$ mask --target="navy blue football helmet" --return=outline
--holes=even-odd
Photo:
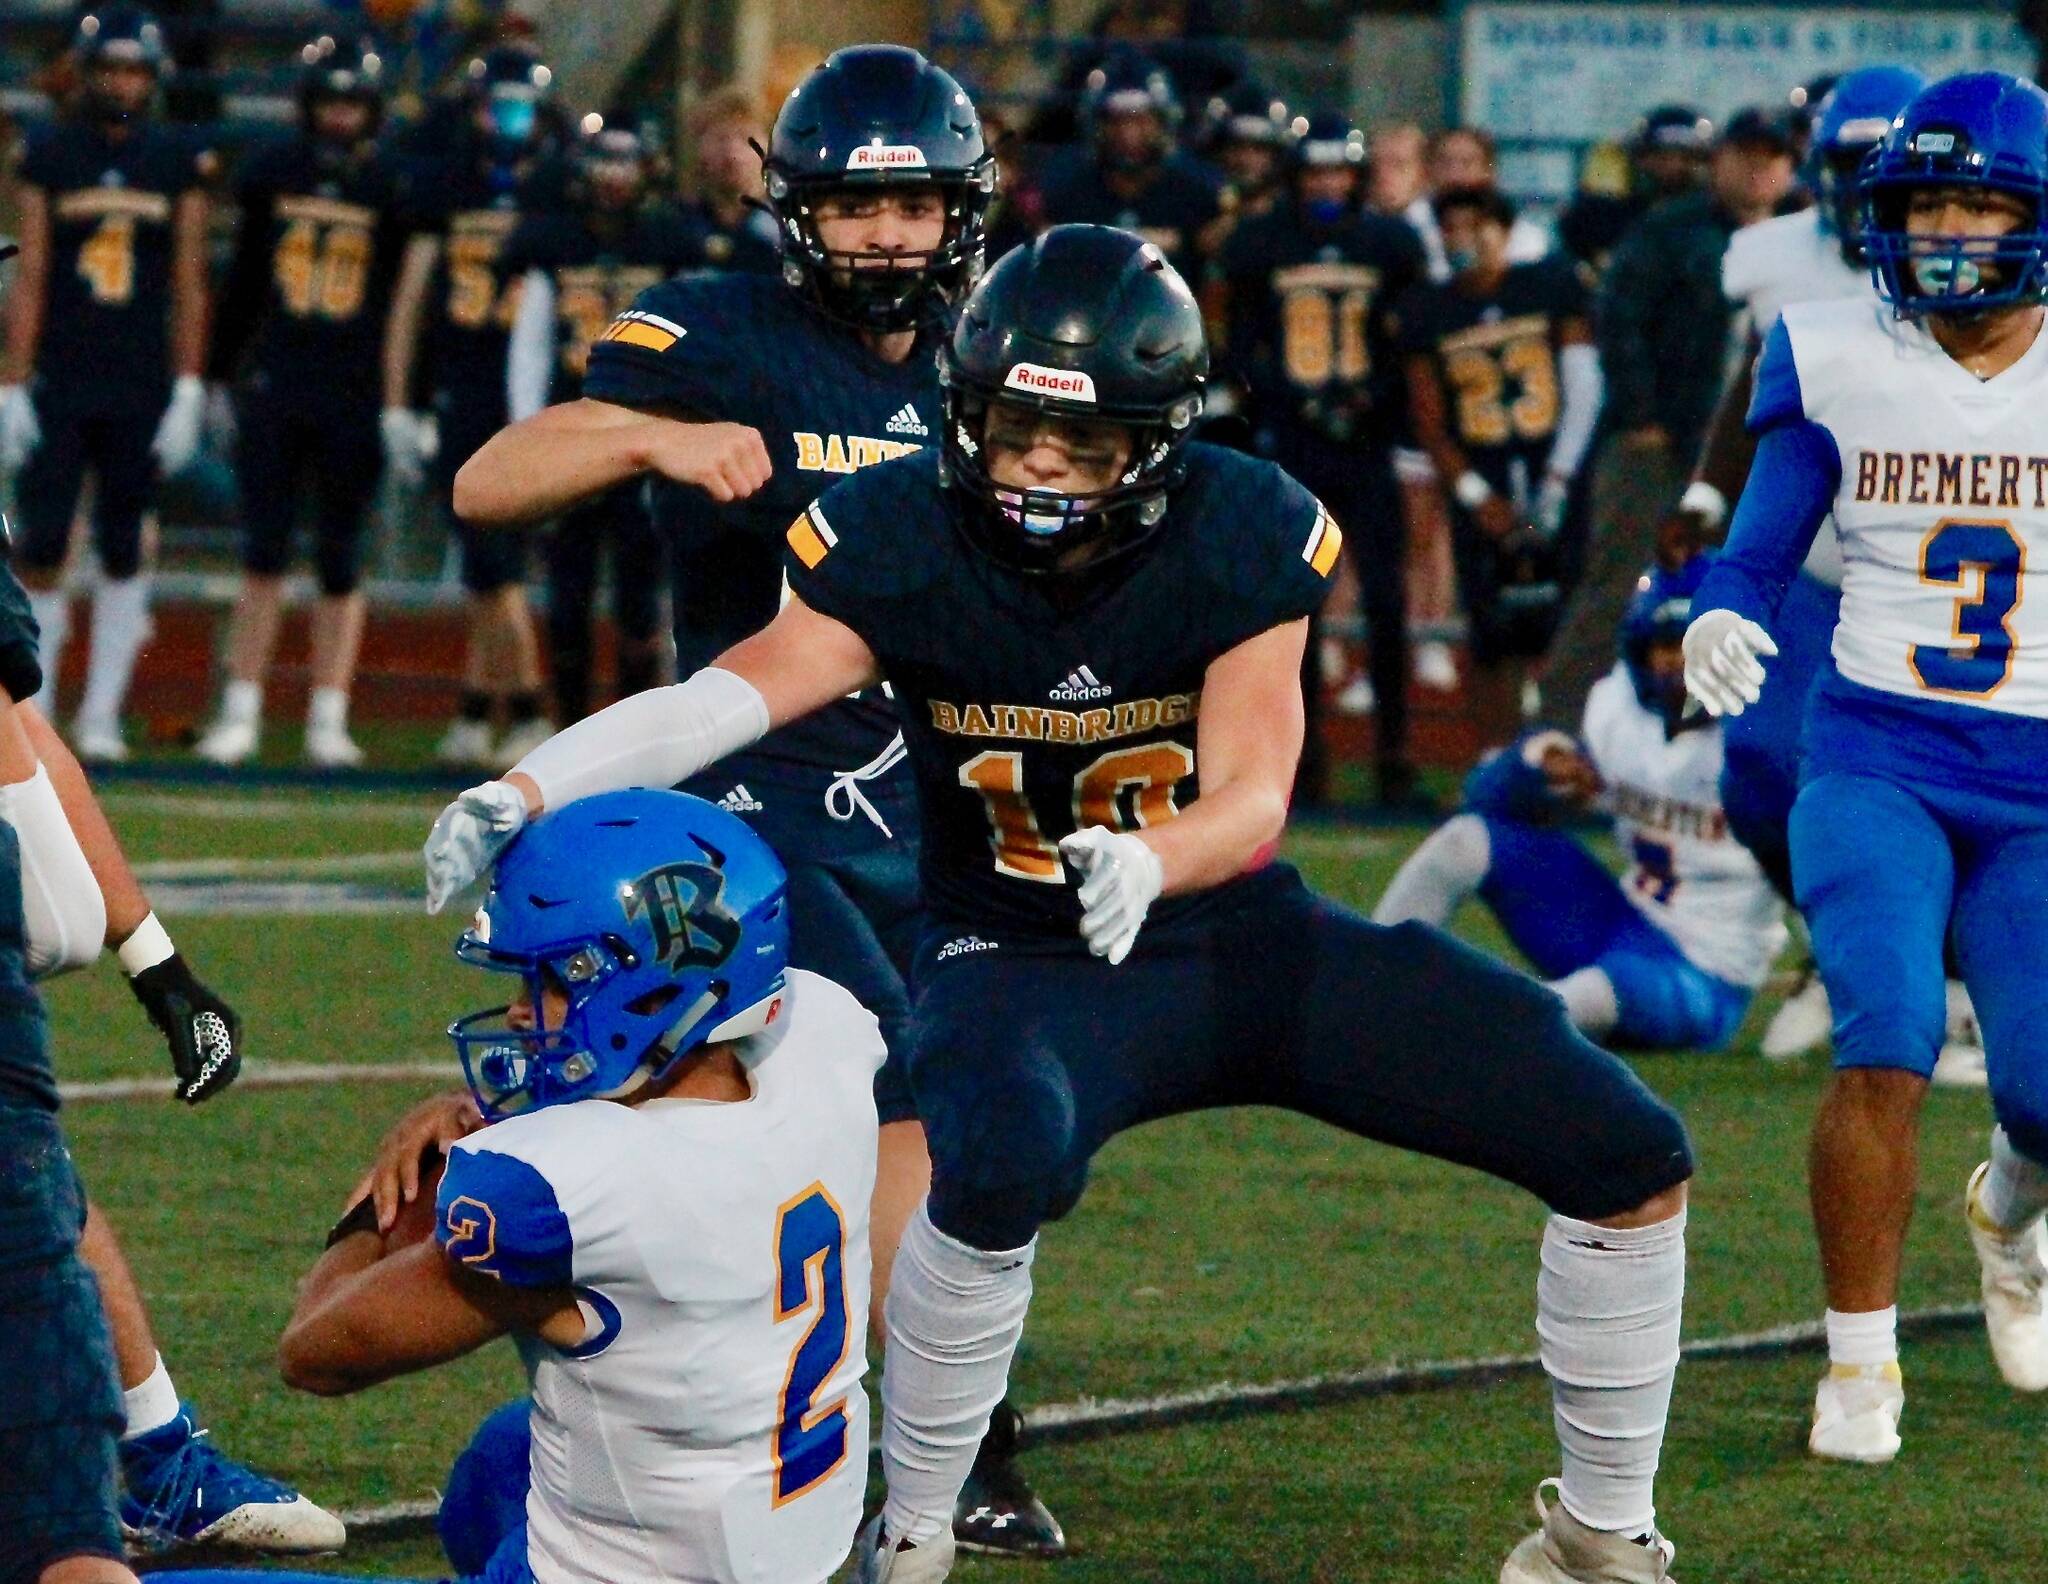
[[[1087,74],[1080,99],[1079,117],[1082,134],[1105,164],[1126,169],[1142,168],[1166,157],[1181,122],[1184,109],[1165,68],[1127,45],[1114,50]],[[1111,119],[1132,115],[1150,115],[1157,121],[1157,134],[1143,158],[1120,152],[1105,136]]]
[[[784,279],[830,317],[863,330],[892,333],[940,321],[979,276],[996,168],[971,99],[951,75],[911,48],[866,44],[837,51],[796,86],[775,119],[763,165],[766,194],[780,234]],[[945,204],[945,229],[938,248],[870,256],[829,249],[818,228],[815,206],[827,194],[914,187],[936,189]]]
[[[1203,113],[1200,142],[1212,152],[1232,144],[1248,144],[1284,149],[1295,133],[1294,120],[1285,101],[1255,80],[1243,79],[1211,98]]]
[[[1805,180],[1815,197],[1821,226],[1844,240],[1844,251],[1852,263],[1863,262],[1853,240],[1860,229],[1861,197],[1855,177],[1864,160],[1888,133],[1892,122],[1928,84],[1923,74],[1907,67],[1877,66],[1857,70],[1840,77],[1819,105],[1813,121]]]
[[[501,161],[514,161],[533,149],[547,133],[542,118],[543,106],[553,90],[554,74],[531,44],[505,42],[468,61],[463,84],[473,103],[479,106],[487,126],[492,156]]]
[[[784,994],[789,932],[783,866],[761,838],[735,816],[687,793],[635,789],[597,795],[540,815],[497,858],[486,898],[455,949],[464,963],[520,977],[532,1018],[515,1023],[505,1006],[470,1014],[448,1028],[485,1119],[588,1098],[623,1098],[667,1076],[684,1056],[702,1044],[756,1034],[777,1017]],[[566,1013],[552,1026],[545,1012],[550,989],[567,997]]]
[[[1659,679],[1649,660],[1653,647],[1681,642],[1692,617],[1692,602],[1711,564],[1711,556],[1698,553],[1675,569],[1655,565],[1641,576],[1620,625],[1620,650],[1637,698],[1644,708],[1660,714],[1672,733],[1684,726],[1685,689],[1681,673]],[[1699,714],[1694,721],[1703,724],[1710,718]]]
[[[381,123],[385,106],[385,63],[374,42],[368,39],[340,39],[325,33],[307,43],[300,52],[301,68],[298,90],[298,108],[302,128],[311,136],[315,108],[326,101],[341,100],[361,103],[370,110],[368,137],[373,137]]]
[[[1861,170],[1862,244],[1880,294],[1901,318],[1936,313],[1969,313],[2048,298],[2048,93],[2023,79],[2003,73],[1979,72],[1952,76],[1924,90],[1907,105]],[[1973,188],[2011,195],[2026,206],[2027,216],[2002,236],[1908,235],[1905,221],[1912,191],[1928,187]]]
[[[1093,572],[1147,543],[1164,520],[1168,492],[1184,476],[1186,445],[1202,412],[1209,359],[1202,313],[1189,287],[1153,244],[1113,226],[1059,225],[1003,256],[971,295],[939,359],[944,433],[940,479],[958,495],[956,521],[973,547],[1013,571],[1044,575],[1075,567],[1081,546],[1097,547],[1085,565]],[[1085,495],[1003,486],[990,477],[985,461],[984,422],[997,402],[1076,418],[1114,421],[1130,428],[1131,459],[1114,487]]]
[[[97,83],[95,73],[105,67],[140,66],[160,84],[171,73],[172,65],[163,28],[152,13],[126,0],[117,0],[83,14],[76,28],[73,48],[84,80],[81,98],[87,115],[105,123],[124,123],[148,114],[151,102],[147,99],[138,107],[115,98]]]

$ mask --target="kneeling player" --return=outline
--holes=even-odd
[[[933,1187],[900,1244],[890,1287],[883,1448],[889,1503],[859,1549],[863,1580],[927,1584],[951,1569],[953,1508],[1021,1337],[1038,1228],[1074,1208],[1099,1147],[1139,1123],[1209,1107],[1265,1103],[1498,1174],[1550,1205],[1538,1306],[1564,1456],[1561,1500],[1506,1562],[1502,1584],[1663,1580],[1673,1548],[1654,1529],[1653,1479],[1678,1349],[1688,1145],[1681,1123],[1622,1065],[1572,1031],[1553,995],[1426,927],[1381,928],[1311,895],[1288,865],[1271,863],[1303,740],[1302,664],[1308,616],[1324,599],[1341,537],[1317,501],[1271,463],[1191,441],[1209,364],[1199,307],[1154,246],[1112,227],[1060,226],[1002,259],[974,290],[941,353],[945,445],[869,468],[827,491],[789,529],[791,597],[771,624],[677,687],[639,695],[578,724],[445,811],[427,845],[430,905],[438,906],[532,815],[625,782],[669,783],[884,674],[895,688],[917,782],[930,927],[920,951],[909,1070],[931,1145]],[[1079,708],[1067,680],[1085,665],[1097,691]]]
[[[1631,1048],[1718,1049],[1732,1037],[1784,940],[1778,904],[1755,858],[1732,839],[1719,800],[1722,747],[1718,725],[1703,714],[1684,719],[1681,640],[1706,560],[1698,557],[1679,570],[1647,573],[1624,621],[1621,662],[1589,694],[1581,744],[1558,731],[1532,732],[1484,762],[1466,782],[1466,809],[1437,830],[1401,867],[1374,913],[1376,923],[1443,923],[1476,890],[1522,953],[1562,996],[1574,1024],[1591,1037]],[[1596,802],[1614,815],[1617,841],[1632,862],[1625,882],[1619,881],[1572,836],[1546,827],[1557,814],[1594,807]]]
[[[498,1537],[486,1579],[822,1582],[845,1560],[858,1521],[868,1455],[864,1339],[876,1125],[871,1080],[885,1053],[874,1018],[832,981],[785,967],[788,934],[782,865],[739,819],[684,793],[631,791],[591,799],[540,822],[498,861],[492,889],[457,949],[469,964],[519,978],[512,1004],[459,1019],[450,1029],[486,1126],[450,1148],[431,1229],[412,1217],[383,1237],[365,1200],[306,1280],[279,1351],[285,1379],[305,1391],[338,1395],[453,1359],[506,1332],[524,1339],[534,1367],[531,1474],[523,1521]]]

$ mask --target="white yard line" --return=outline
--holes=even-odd
[[[254,858],[216,857],[144,861],[133,866],[143,882],[234,880],[265,878],[308,878],[383,873],[398,869],[419,867],[422,862],[420,848],[403,848],[362,853]]]
[[[321,795],[295,799],[275,797],[226,797],[198,794],[124,792],[109,790],[100,794],[101,803],[112,813],[146,813],[193,819],[294,821],[328,824],[346,821],[391,822],[419,819],[423,830],[439,810],[441,803],[403,799],[382,800]]]
[[[336,1083],[413,1081],[425,1078],[443,1078],[453,1083],[460,1074],[452,1055],[438,1060],[411,1058],[381,1063],[248,1063],[234,1085],[239,1089],[265,1089]],[[67,1104],[143,1099],[173,1099],[171,1079],[149,1078],[60,1083],[59,1096]]]

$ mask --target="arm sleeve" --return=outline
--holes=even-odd
[[[596,793],[630,787],[670,788],[766,734],[771,723],[766,702],[752,684],[732,672],[709,666],[681,682],[631,695],[560,731],[512,767],[531,778],[540,789],[543,808],[554,809]]]
[[[1780,602],[1791,585],[1836,497],[1842,468],[1833,436],[1821,425],[1799,418],[1764,431],[1726,541],[1694,599],[1695,612],[1724,608],[1771,628]]]
[[[514,423],[533,416],[548,405],[556,354],[555,290],[552,276],[543,269],[531,269],[525,274],[515,321],[510,334],[507,364],[508,415]]]
[[[1463,786],[1463,806],[1470,811],[1527,824],[1547,823],[1557,818],[1561,807],[1540,767],[1542,754],[1551,746],[1576,746],[1568,734],[1556,731],[1530,732],[1482,760],[1468,775]]]
[[[1651,298],[1654,283],[1662,277],[1653,250],[1640,230],[1622,243],[1603,282],[1596,327],[1599,362],[1604,374],[1609,409],[1627,416],[1624,423],[1654,422],[1656,386],[1653,355],[1646,332],[1659,307]]]
[[[451,1151],[437,1193],[436,1239],[449,1260],[521,1288],[565,1288],[574,1284],[574,1241],[569,1223],[547,1178],[527,1161],[512,1155],[459,1143]]]
[[[1548,462],[1548,472],[1568,477],[1575,476],[1593,437],[1602,406],[1605,384],[1598,353],[1593,344],[1569,344],[1560,349],[1558,358],[1563,401],[1561,417]]]
[[[15,830],[19,851],[29,976],[39,979],[89,965],[98,957],[106,935],[106,913],[102,893],[60,802],[46,768],[40,765],[28,781],[0,786],[0,817]]]

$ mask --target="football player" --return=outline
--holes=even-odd
[[[712,267],[770,274],[779,272],[778,238],[772,218],[761,204],[761,170],[755,148],[762,124],[757,98],[739,85],[728,85],[706,95],[691,106],[686,121],[692,141],[692,196],[682,205],[685,216],[700,228],[703,261]]]
[[[508,43],[470,61],[465,73],[467,111],[451,148],[434,151],[412,175],[418,191],[414,235],[403,260],[385,351],[384,428],[390,465],[407,481],[423,478],[431,452],[438,498],[451,500],[455,472],[505,421],[507,356],[519,285],[502,273],[502,251],[526,208],[537,205],[532,190],[552,146],[548,105],[554,74],[528,46]],[[481,766],[510,760],[547,735],[537,633],[524,587],[529,547],[523,534],[474,532],[456,519],[468,621],[468,640],[459,710],[435,750],[444,763]],[[431,378],[433,419],[412,409],[413,381],[423,342]],[[493,711],[502,711],[507,725],[502,741],[493,742]]]
[[[244,521],[243,580],[227,639],[226,681],[218,717],[196,747],[201,758],[226,766],[255,756],[261,731],[263,687],[282,621],[284,576],[303,498],[313,497],[319,596],[312,618],[312,686],[303,756],[315,769],[354,768],[365,758],[345,724],[366,609],[359,587],[360,546],[383,462],[380,420],[382,339],[407,231],[398,170],[376,145],[384,108],[384,60],[371,45],[321,35],[302,49],[296,133],[249,155],[239,174],[240,228],[218,315],[213,368],[219,379],[240,376],[237,463]]]
[[[1717,1050],[1734,1036],[1783,941],[1780,904],[1751,854],[1732,838],[1719,799],[1722,749],[1718,724],[1699,712],[1686,715],[1680,645],[1706,559],[1698,556],[1677,569],[1647,571],[1623,623],[1620,661],[1590,694],[1580,740],[1556,730],[1534,731],[1486,759],[1465,782],[1465,810],[1441,827],[1403,864],[1372,915],[1389,926],[1412,919],[1442,927],[1476,891],[1516,946],[1564,1001],[1576,1028],[1615,1048]],[[1573,836],[1553,828],[1558,818],[1598,808],[1608,813],[1630,869],[1619,881]]]
[[[804,79],[777,114],[764,173],[783,239],[783,277],[738,274],[671,281],[647,293],[593,344],[581,400],[549,409],[492,440],[457,479],[458,507],[475,522],[533,521],[651,475],[657,524],[669,532],[675,558],[678,665],[693,671],[773,616],[783,594],[779,531],[839,476],[929,444],[939,409],[935,341],[980,264],[981,227],[993,177],[974,106],[950,76],[907,49],[873,45],[839,52]],[[907,971],[922,924],[916,870],[917,811],[892,699],[872,688],[772,737],[689,788],[750,820],[790,864],[795,960],[844,984],[879,1017],[893,1052],[906,1046]],[[1017,1419],[1004,1408],[962,1518],[970,1544],[1055,1555],[1065,1542],[1008,1457]],[[897,1235],[925,1189],[929,1162],[900,1055],[880,1075],[881,1199],[874,1214],[879,1289],[885,1290]]]
[[[1102,223],[1134,231],[1156,244],[1182,272],[1196,278],[1201,260],[1200,243],[1222,211],[1227,191],[1212,172],[1175,146],[1183,109],[1165,70],[1128,47],[1122,47],[1088,73],[1080,101],[1082,137],[1078,145],[1051,163],[1043,178],[1041,209],[1047,223]]]
[[[1230,198],[1222,213],[1207,227],[1200,240],[1202,256],[1214,260],[1233,227],[1245,219],[1269,213],[1286,201],[1290,171],[1289,151],[1298,135],[1306,129],[1306,118],[1293,118],[1286,103],[1259,83],[1247,77],[1209,101],[1203,151],[1227,181]]]
[[[483,1580],[823,1584],[844,1562],[860,1518],[869,1444],[863,1329],[869,1274],[867,1209],[877,1162],[873,1077],[885,1053],[874,1017],[832,981],[786,966],[789,922],[782,867],[762,840],[731,814],[675,791],[630,791],[590,800],[537,823],[497,861],[490,891],[456,950],[473,967],[514,978],[510,1001],[450,1025],[484,1127],[450,1146],[432,1204],[381,1234],[369,1205],[345,1218],[303,1283],[277,1355],[288,1384],[336,1396],[451,1360],[510,1333],[534,1372],[525,1489],[482,1569]],[[476,1506],[494,1493],[452,1482],[449,1502]],[[443,1508],[444,1529],[475,1534],[475,1514]],[[250,1574],[166,1574],[192,1584]]]
[[[1439,193],[1434,211],[1455,272],[1449,282],[1421,287],[1397,306],[1414,432],[1440,479],[1449,481],[1454,556],[1469,627],[1472,705],[1484,743],[1498,743],[1517,733],[1531,664],[1545,653],[1577,571],[1585,533],[1578,477],[1594,434],[1603,397],[1602,369],[1592,340],[1590,300],[1576,272],[1562,257],[1516,264],[1509,253],[1515,206],[1496,188],[1478,186]]]
[[[1790,304],[1766,337],[1749,414],[1758,449],[1723,552],[1699,592],[1684,645],[1687,688],[1714,714],[1739,715],[1779,681],[1764,668],[1781,608],[1830,513],[1845,565],[1832,660],[1807,702],[1801,781],[1789,828],[1794,885],[1835,1014],[1834,1073],[1814,1123],[1810,1184],[1828,1305],[1829,1368],[1818,1389],[1809,1446],[1821,1456],[1878,1463],[1897,1455],[1903,1395],[1894,1317],[1904,1235],[1914,1200],[1917,1120],[1945,1028],[1944,941],[1951,942],[1982,1026],[1995,1128],[1990,1157],[1967,1188],[1967,1221],[1982,1267],[1987,1326],[2000,1372],[2019,1390],[2048,1389],[2041,1213],[2048,1207],[2048,1033],[2039,986],[2048,965],[2048,781],[2048,644],[2025,581],[2048,541],[2048,458],[2037,450],[2048,383],[2048,93],[2003,73],[1968,73],[1925,88],[1896,118],[1862,170],[1864,246],[1883,298]]]
[[[184,129],[160,124],[153,112],[168,62],[161,25],[145,11],[118,1],[82,16],[74,45],[82,80],[70,115],[24,140],[17,175],[21,253],[0,365],[0,472],[15,472],[21,537],[15,558],[40,624],[44,683],[37,703],[53,719],[57,664],[69,632],[70,599],[61,581],[85,473],[94,474],[93,537],[103,577],[95,588],[88,682],[72,731],[80,756],[91,762],[125,759],[120,717],[136,658],[149,633],[149,579],[142,566],[142,520],[159,478],[181,471],[198,449],[205,401],[207,181],[214,171],[213,155]]]
[[[1673,1548],[1655,1529],[1652,1483],[1677,1356],[1689,1146],[1681,1122],[1622,1065],[1571,1028],[1561,1001],[1537,983],[1421,925],[1383,929],[1313,896],[1274,854],[1302,741],[1301,667],[1308,615],[1323,601],[1342,535],[1315,498],[1270,462],[1191,441],[1208,365],[1200,308],[1156,248],[1119,229],[1057,226],[989,271],[943,347],[943,446],[858,473],[800,514],[788,532],[791,596],[773,622],[683,683],[614,705],[536,750],[509,779],[472,789],[442,814],[427,845],[430,906],[444,903],[530,815],[620,783],[668,783],[885,674],[895,689],[918,782],[929,927],[920,950],[910,1066],[933,1157],[932,1187],[901,1242],[889,1295],[883,1450],[889,1499],[860,1546],[861,1578],[911,1584],[948,1576],[953,1506],[1023,1330],[1037,1231],[1075,1206],[1097,1148],[1142,1121],[1224,1104],[1280,1104],[1356,1133],[1491,1170],[1551,1205],[1537,1305],[1564,1458],[1561,1499],[1503,1566],[1503,1584],[1663,1580]]]
[[[1215,265],[1223,284],[1227,348],[1250,390],[1251,419],[1263,453],[1274,457],[1324,501],[1355,547],[1368,625],[1370,681],[1378,704],[1375,741],[1378,797],[1391,806],[1413,800],[1416,782],[1406,743],[1409,648],[1405,600],[1406,525],[1393,472],[1392,450],[1403,429],[1405,395],[1391,330],[1391,305],[1425,276],[1425,259],[1417,236],[1405,222],[1366,210],[1360,202],[1366,140],[1340,113],[1317,113],[1292,149],[1292,201],[1235,227]],[[1313,764],[1321,759],[1312,718],[1306,756]],[[1321,696],[1313,682],[1304,695],[1313,703]]]
[[[1927,84],[1918,71],[1876,66],[1847,74],[1819,108],[1805,175],[1817,201],[1809,209],[1760,221],[1733,234],[1722,264],[1724,294],[1743,310],[1750,350],[1722,393],[1695,476],[1661,535],[1666,555],[1679,556],[1720,535],[1729,501],[1739,496],[1756,448],[1742,420],[1751,400],[1754,352],[1789,302],[1872,298],[1871,274],[1859,242],[1861,220],[1856,171],[1897,114]],[[1769,668],[1776,684],[1753,708],[1727,722],[1723,799],[1732,829],[1789,901],[1793,892],[1787,827],[1798,784],[1799,737],[1807,699],[1828,658],[1828,648],[1839,614],[1842,561],[1836,535],[1822,532],[1779,608],[1774,635],[1780,647]],[[1762,1036],[1761,1051],[1772,1060],[1790,1057],[1826,1043],[1832,1021],[1824,986],[1810,963]],[[1983,1082],[1982,1047],[1957,1045],[1937,1065],[1937,1080],[1964,1069]]]
[[[508,412],[515,422],[580,396],[593,342],[645,291],[684,269],[701,269],[711,262],[698,237],[674,208],[647,202],[652,172],[650,153],[631,129],[599,125],[583,135],[572,156],[574,173],[569,206],[525,219],[506,244],[502,269],[523,282],[508,356]],[[574,721],[589,712],[592,677],[592,619],[601,553],[610,545],[617,635],[617,684],[622,696],[655,685],[666,637],[661,630],[661,590],[668,573],[665,546],[648,514],[641,482],[634,479],[564,515],[547,541],[549,652],[556,720]]]

